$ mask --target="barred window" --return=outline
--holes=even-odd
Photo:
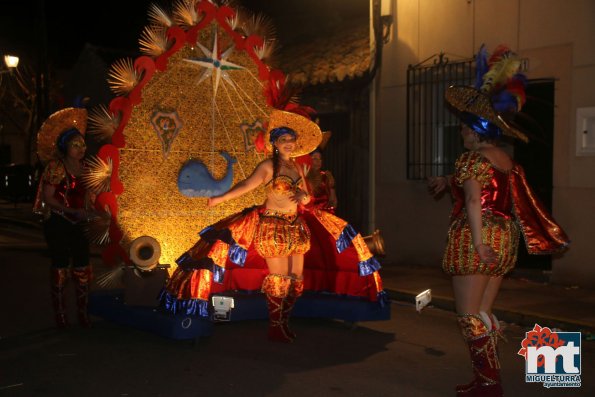
[[[448,109],[444,100],[445,90],[452,85],[471,85],[474,80],[473,59],[452,62],[442,53],[416,65],[410,65],[407,72],[407,178],[411,180],[420,180],[431,176],[451,174],[454,170],[454,162],[463,150],[458,119]]]

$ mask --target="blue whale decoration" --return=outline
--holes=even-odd
[[[184,196],[191,197],[211,197],[220,195],[226,192],[230,189],[233,182],[233,164],[238,161],[223,150],[220,154],[227,162],[227,167],[226,174],[221,180],[216,180],[209,171],[202,161],[192,159],[186,162],[180,170],[177,183],[178,189]]]

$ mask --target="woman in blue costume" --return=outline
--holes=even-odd
[[[298,114],[276,110],[270,116],[268,137],[274,155],[259,164],[248,178],[238,183],[223,195],[210,198],[207,206],[212,207],[241,196],[264,184],[266,192],[266,200],[263,204],[232,215],[204,229],[198,242],[177,260],[178,267],[167,284],[161,300],[169,311],[206,316],[209,295],[215,291],[229,289],[260,290],[266,294],[269,314],[269,340],[291,342],[295,337],[288,327],[288,321],[295,302],[305,289],[360,297],[381,303],[386,299],[378,272],[379,264],[368,249],[361,235],[343,220],[327,212],[318,209],[306,211],[304,207],[311,199],[303,173],[293,158],[309,153],[321,142],[320,128],[312,121]],[[248,272],[249,268],[258,268],[264,259],[267,271]],[[229,270],[247,270],[236,277],[229,276]]]

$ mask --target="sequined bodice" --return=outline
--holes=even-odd
[[[299,185],[301,181],[301,177],[294,181],[290,176],[281,174],[276,177],[268,182],[266,186],[267,194],[284,195],[288,196],[294,194]]]
[[[510,176],[512,171],[505,172],[497,169],[492,166],[489,171],[490,177],[482,184],[481,193],[481,202],[482,212],[491,212],[492,214],[506,218],[512,217],[512,206],[513,206],[510,189]],[[463,187],[453,183],[452,186],[452,191],[455,202],[452,214],[453,218],[458,216],[463,212],[465,205],[465,197]]]

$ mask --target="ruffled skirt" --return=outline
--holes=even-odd
[[[514,219],[502,217],[484,213],[482,217],[482,241],[491,246],[498,256],[498,261],[494,264],[488,264],[481,262],[472,242],[471,230],[465,214],[453,219],[449,229],[447,246],[443,258],[442,268],[447,273],[453,275],[483,274],[491,276],[501,276],[513,269],[516,263],[519,242],[520,230]]]
[[[195,245],[176,260],[178,266],[167,283],[161,295],[161,301],[164,308],[175,313],[182,312],[189,315],[208,316],[208,300],[211,294],[226,291],[240,291],[259,292],[264,278],[269,274],[264,257],[285,256],[289,254],[304,254],[304,290],[357,297],[384,304],[388,298],[382,287],[382,282],[378,271],[380,264],[369,251],[361,235],[342,219],[322,210],[306,211],[286,219],[261,207],[248,208],[201,230],[200,239]]]

